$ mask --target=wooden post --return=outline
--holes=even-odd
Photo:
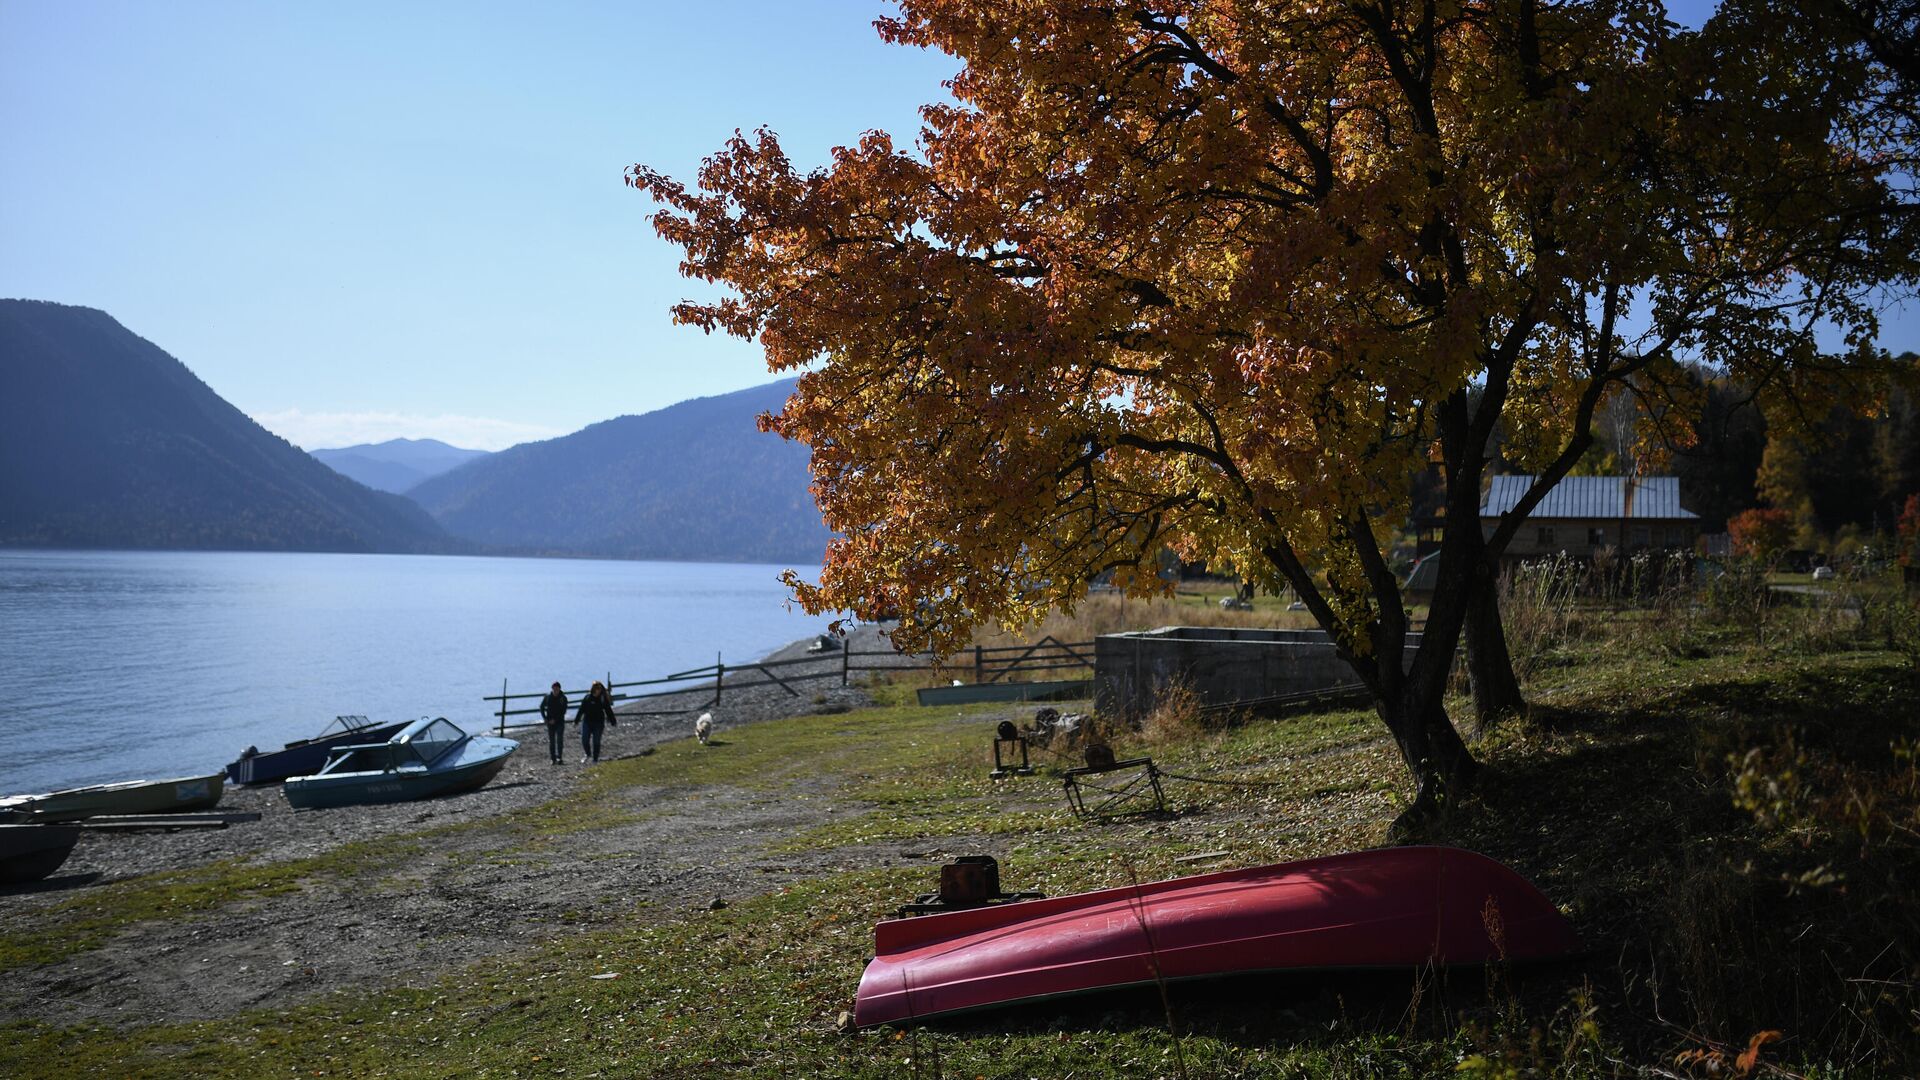
[[[718,706],[721,700],[722,691],[725,669],[720,653],[716,653],[716,669],[714,705]]]
[[[499,723],[499,734],[504,738],[506,722],[507,700],[507,680],[503,678],[502,692],[500,704]]]
[[[974,648],[974,683],[979,684],[983,682],[983,659],[982,648],[977,645]]]
[[[849,682],[850,659],[849,654],[852,642],[850,635],[842,643],[841,651],[842,655],[842,663],[841,682],[843,687],[848,686]]]

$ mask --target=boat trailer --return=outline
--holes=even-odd
[[[1166,801],[1161,779],[1165,775],[1149,756],[1115,761],[1110,748],[1102,744],[1094,744],[1087,747],[1087,766],[1067,770],[1062,778],[1069,805],[1081,818],[1102,818],[1133,814],[1166,814]]]

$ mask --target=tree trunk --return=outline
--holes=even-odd
[[[1403,761],[1415,781],[1415,798],[1390,827],[1390,834],[1398,840],[1416,839],[1428,826],[1443,816],[1449,806],[1472,786],[1479,767],[1447,715],[1438,694],[1421,695],[1411,684],[1399,701],[1376,701],[1376,708],[1395,739]]]
[[[1503,719],[1524,713],[1526,704],[1514,674],[1498,605],[1497,588],[1490,571],[1477,574],[1470,593],[1464,628],[1468,672],[1476,718],[1481,729],[1486,730]]]

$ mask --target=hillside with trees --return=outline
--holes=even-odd
[[[403,498],[369,489],[327,468],[298,448],[267,431],[215,393],[181,362],[96,309],[25,300],[0,300],[0,546],[417,552],[445,551],[457,547],[423,511]]]
[[[819,562],[830,536],[809,493],[807,448],[758,431],[757,416],[783,407],[795,384],[789,379],[729,394],[683,402],[651,413],[608,420],[561,438],[513,447],[426,481],[408,492],[454,536],[492,549],[527,554],[561,554],[624,558],[717,561]]]

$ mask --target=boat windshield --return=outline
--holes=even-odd
[[[332,722],[323,729],[318,738],[323,738],[329,735],[348,733],[370,726],[367,716],[361,715],[337,715]]]
[[[465,733],[450,721],[443,718],[435,721],[409,738],[408,742],[421,762],[430,764],[467,737]]]
[[[383,772],[392,770],[395,766],[396,748],[389,744],[337,749],[322,771],[326,773]]]

